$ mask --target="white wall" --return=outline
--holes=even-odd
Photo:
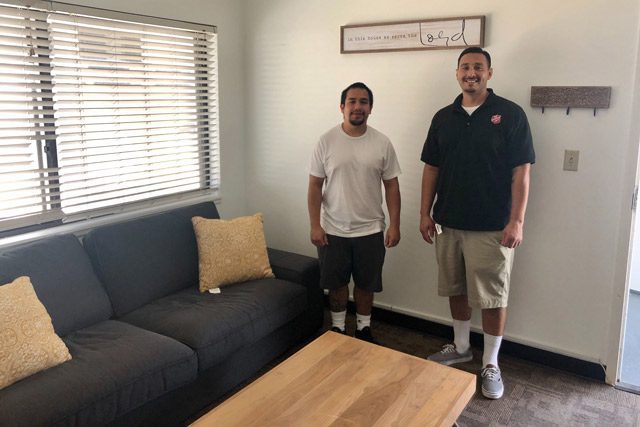
[[[218,51],[220,90],[219,94],[221,157],[224,161],[221,166],[221,200],[218,205],[221,215],[228,218],[246,213],[245,153],[244,78],[245,69],[243,52],[245,39],[244,22],[244,3],[233,0],[138,0],[134,1],[120,0],[111,0],[107,3],[99,0],[69,0],[70,3],[86,6],[106,8],[118,11],[213,25],[218,27]]]
[[[459,50],[340,55],[340,25],[428,18],[487,15],[485,45],[494,58],[494,76],[490,84],[498,93],[519,103],[530,117],[537,157],[532,176],[524,245],[517,250],[506,338],[590,361],[604,361],[614,296],[624,284],[626,262],[625,241],[628,237],[628,207],[635,163],[627,159],[638,139],[637,132],[630,132],[638,41],[639,7],[637,0],[563,1],[541,0],[536,2],[445,0],[392,2],[381,0],[354,1],[322,0],[247,0],[246,29],[247,150],[246,154],[248,211],[263,211],[269,245],[312,255],[316,253],[309,241],[306,199],[308,158],[319,134],[340,121],[339,92],[352,81],[363,80],[374,90],[375,101],[370,124],[387,134],[394,142],[403,170],[400,181],[403,196],[401,245],[389,251],[384,275],[385,291],[376,298],[378,305],[432,320],[449,322],[447,301],[436,296],[437,271],[433,248],[423,242],[418,232],[421,166],[419,155],[432,115],[460,92],[453,75]],[[568,117],[561,109],[534,110],[529,105],[530,87],[534,85],[612,85],[611,109],[594,111],[573,109]],[[562,171],[563,150],[580,149],[579,172]],[[474,326],[479,327],[479,317],[474,315]]]

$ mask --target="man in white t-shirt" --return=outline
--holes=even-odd
[[[398,176],[401,172],[393,146],[388,137],[366,124],[373,104],[373,94],[365,84],[358,82],[352,84],[342,92],[340,107],[344,121],[322,135],[315,148],[311,159],[308,194],[308,206],[311,230],[310,235],[312,243],[318,248],[321,273],[321,286],[329,291],[329,297],[333,331],[345,333],[345,321],[349,290],[348,285],[353,275],[357,324],[356,337],[373,343],[370,324],[374,292],[382,292],[382,268],[386,249],[397,245],[400,239],[400,209],[401,203]],[[382,185],[385,189],[385,197],[390,223],[385,235],[385,217],[382,207]]]

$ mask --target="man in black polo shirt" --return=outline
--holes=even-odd
[[[501,398],[504,390],[497,359],[506,320],[509,283],[514,249],[522,243],[523,226],[528,196],[530,165],[536,161],[531,134],[525,113],[518,105],[494,94],[486,85],[493,73],[490,54],[479,47],[464,49],[459,57],[456,76],[462,92],[453,103],[437,112],[432,121],[420,158],[425,164],[423,171],[420,230],[424,240],[431,244],[435,240],[439,271],[438,294],[448,297],[454,326],[454,343],[445,345],[441,351],[430,356],[430,360],[449,365],[473,360],[469,340],[472,307],[481,309],[484,335],[483,367],[481,371],[483,396],[493,399]]]

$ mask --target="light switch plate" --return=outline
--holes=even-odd
[[[563,168],[563,170],[570,171],[578,171],[579,155],[579,150],[565,150]]]

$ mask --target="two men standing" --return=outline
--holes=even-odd
[[[462,92],[453,103],[437,112],[433,118],[420,159],[425,163],[422,180],[420,231],[425,241],[436,244],[436,255],[439,269],[437,294],[448,297],[454,326],[454,343],[445,345],[442,351],[430,356],[430,360],[449,365],[472,360],[469,339],[472,307],[481,309],[484,335],[483,367],[481,372],[483,396],[493,399],[501,398],[504,390],[497,359],[506,320],[509,283],[514,249],[522,243],[524,219],[528,196],[530,166],[535,160],[531,134],[525,113],[518,105],[494,94],[486,85],[493,73],[490,54],[480,48],[466,48],[458,58],[456,76]],[[311,226],[311,240],[318,248],[321,270],[321,287],[328,289],[333,330],[343,332],[351,273],[355,281],[354,297],[357,314],[357,337],[372,340],[369,322],[374,293],[382,290],[381,275],[385,247],[394,247],[399,241],[400,194],[397,177],[400,171],[393,147],[387,138],[366,124],[373,102],[371,91],[361,83],[355,83],[343,91],[341,102],[343,123],[322,136],[312,156],[309,183],[308,203]],[[383,186],[391,223],[384,238],[381,182]]]

